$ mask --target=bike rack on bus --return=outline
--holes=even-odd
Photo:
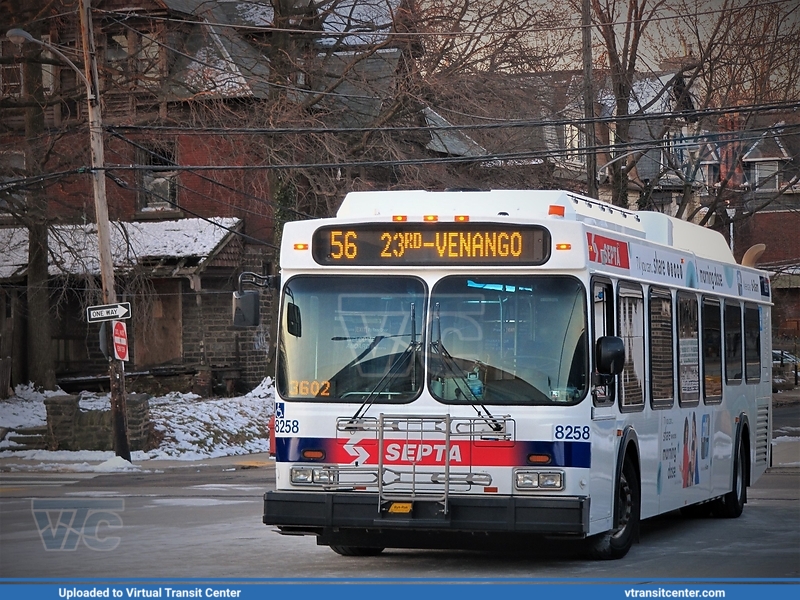
[[[369,478],[372,485],[377,485],[378,497],[378,511],[383,513],[392,502],[428,501],[441,504],[441,515],[448,515],[450,494],[454,489],[463,488],[465,492],[471,485],[488,486],[492,483],[491,474],[483,472],[453,472],[453,438],[473,441],[514,442],[514,421],[507,416],[496,418],[490,423],[481,417],[453,417],[449,415],[394,415],[381,413],[378,417],[342,418],[337,421],[337,429],[341,432],[371,434],[377,436],[378,459],[377,470],[361,473]],[[355,468],[340,468],[343,484],[348,474],[355,475]],[[433,464],[424,464],[427,457],[431,457]],[[392,460],[403,464],[390,464]]]

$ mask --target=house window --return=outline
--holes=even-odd
[[[703,182],[708,188],[713,188],[720,180],[720,168],[718,163],[702,163],[700,169]]]
[[[128,49],[129,48],[127,35],[120,33],[121,34],[109,35],[106,42],[106,59],[111,75],[112,81],[116,83],[121,83],[127,79],[129,70],[128,59],[129,54]]]
[[[20,178],[24,176],[25,162],[24,152],[15,151],[0,152],[0,190],[4,182],[12,181]],[[24,193],[12,191],[0,193],[0,215],[11,212],[24,206],[25,202],[25,198]]]
[[[19,96],[24,92],[22,65],[18,63],[11,63],[7,64],[0,64],[0,96]],[[55,79],[56,67],[51,64],[41,64],[43,93],[48,94],[52,93]],[[0,45],[2,57],[6,59],[13,57],[21,51],[11,41],[0,41]],[[41,58],[47,60],[54,60],[53,55],[46,49],[42,49]],[[51,35],[42,35],[41,39],[46,45],[51,43]]]
[[[577,126],[573,124],[565,124],[564,139],[567,158],[581,163],[585,162],[585,154],[582,152],[585,147],[585,136],[583,131]]]
[[[56,73],[56,69],[55,65],[49,64],[42,64],[42,80],[43,90],[45,94],[52,94],[54,89],[54,85]],[[54,60],[55,58],[50,51],[43,49],[42,54],[42,58],[49,60]],[[51,44],[51,37],[48,33],[41,36],[42,41],[47,44]]]
[[[662,168],[669,169],[677,168],[681,166],[686,167],[691,164],[691,159],[690,152],[691,146],[683,132],[670,132],[665,135],[662,149],[661,164]]]
[[[176,158],[175,145],[168,143],[144,145],[137,150],[137,163],[143,167],[139,170],[138,185],[139,206],[140,210],[161,210],[178,208],[176,203],[177,197],[177,171],[156,169],[151,170],[146,167],[167,167],[177,165]]]
[[[0,96],[19,96],[22,92],[22,75],[21,64],[17,63],[5,64],[7,63],[0,63]],[[16,45],[9,41],[0,41],[0,54],[5,60],[15,56]]]
[[[134,86],[150,88],[159,85],[160,61],[160,47],[154,33],[140,34],[130,31],[107,35],[105,54],[112,81],[117,84],[127,83]]]
[[[774,191],[778,189],[778,165],[777,161],[766,161],[762,162],[754,162],[749,165],[748,170],[748,180],[755,191]]]

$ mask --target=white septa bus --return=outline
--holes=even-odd
[[[307,534],[344,555],[374,555],[386,547],[458,547],[471,542],[533,540],[538,536],[584,538],[591,554],[600,558],[624,557],[637,536],[639,520],[675,510],[738,517],[746,500],[746,490],[765,470],[769,462],[771,414],[770,283],[765,272],[736,263],[721,234],[656,212],[633,212],[564,191],[400,192],[350,192],[335,218],[287,223],[282,236],[274,441],[276,489],[266,494],[263,521],[285,534]],[[249,293],[238,293],[239,307]]]

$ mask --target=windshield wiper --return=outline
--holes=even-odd
[[[411,327],[411,340],[409,344],[392,362],[387,371],[369,393],[352,417],[348,420],[348,425],[353,425],[364,416],[376,397],[391,383],[396,379],[402,368],[410,357],[413,359],[414,353],[419,349],[420,344],[417,340],[415,317],[415,304],[411,303],[410,307]],[[357,363],[383,339],[387,337],[404,337],[409,334],[400,334],[391,336],[378,336],[369,347],[345,368],[349,367]],[[417,382],[416,365],[415,361],[412,365],[412,382]]]
[[[504,427],[503,423],[494,417],[469,386],[467,375],[458,364],[455,359],[447,350],[442,343],[441,338],[440,304],[436,303],[434,306],[434,316],[436,331],[436,339],[431,341],[430,348],[441,357],[443,364],[452,375],[456,385],[456,389],[469,403],[474,409],[480,418],[484,420],[491,428],[493,431],[498,432],[502,431]],[[470,401],[470,397],[475,401]],[[484,410],[483,414],[480,409]]]
[[[394,335],[378,335],[373,338],[367,337],[347,337],[337,336],[330,339],[334,341],[372,340],[368,347],[364,350],[356,357],[341,369],[339,372],[343,372],[357,364],[382,342],[385,339],[407,336],[409,334],[398,334]]]

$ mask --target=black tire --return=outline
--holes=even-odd
[[[355,557],[361,557],[376,556],[383,552],[384,548],[376,547],[347,546],[335,545],[331,545],[330,547],[333,551],[342,556]]]
[[[748,462],[744,440],[740,438],[738,446],[738,450],[734,459],[733,484],[732,490],[716,502],[714,509],[715,514],[724,518],[737,518],[742,514],[744,506],[746,502],[746,484]]]
[[[615,508],[618,516],[618,524],[617,528],[588,539],[589,544],[588,551],[591,558],[602,560],[620,559],[628,553],[638,533],[641,500],[638,474],[635,466],[630,457],[626,457],[617,483]]]

